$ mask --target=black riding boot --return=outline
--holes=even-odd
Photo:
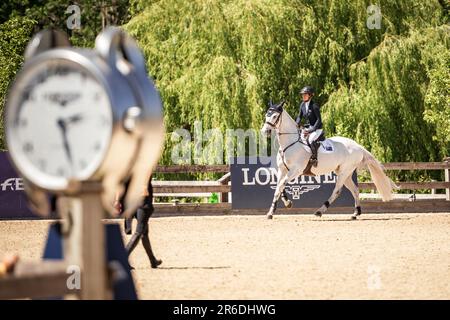
[[[133,250],[134,250],[138,243],[142,235],[141,233],[135,232],[132,236],[128,243],[127,244],[125,249],[126,249],[128,256],[130,255]]]
[[[125,218],[124,221],[124,228],[125,234],[129,235],[132,234],[132,221],[134,217],[134,215],[129,218]]]
[[[318,162],[317,159],[317,155],[318,149],[320,145],[321,144],[317,141],[313,141],[311,145],[310,143],[311,153],[312,151],[311,161],[314,167],[317,167]]]
[[[130,255],[137,245],[140,239],[142,239],[142,243],[145,249],[150,261],[151,267],[155,268],[163,262],[157,259],[154,254],[151,247],[150,242],[148,235],[148,221],[152,213],[152,209],[143,208],[139,208],[136,213],[137,223],[136,230],[127,245],[126,248],[128,255]]]
[[[148,233],[148,227],[147,227],[142,237],[142,243],[145,250],[149,258],[150,262],[152,268],[157,268],[162,262],[162,260],[157,259],[154,254],[152,250]]]

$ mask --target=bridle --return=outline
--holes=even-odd
[[[301,130],[297,130],[297,132],[280,132],[280,130],[276,128],[279,121],[280,123],[278,127],[281,127],[282,118],[282,114],[283,110],[280,111],[275,109],[268,109],[279,113],[279,115],[277,119],[274,123],[267,121],[264,123],[270,126],[275,130],[279,140],[281,135],[290,135],[294,134],[298,135],[298,136],[297,140],[293,142],[283,149],[279,149],[280,154],[281,153],[283,164],[288,171],[290,170],[285,161],[284,156],[285,152],[291,147],[297,143],[299,143],[310,147],[310,146],[302,141],[301,136]]]
[[[268,121],[265,122],[265,124],[267,124],[273,128],[274,129],[276,129],[276,126],[279,121],[281,121],[280,119],[282,118],[281,116],[281,112],[277,110],[273,109],[269,109],[269,111],[271,111],[278,112],[279,114],[279,115],[276,121],[274,122],[276,123],[272,123]],[[281,126],[281,122],[280,123]]]
[[[277,138],[280,139],[281,134],[282,135],[290,135],[294,134],[298,135],[298,136],[297,140],[291,143],[287,146],[282,149],[280,145],[279,153],[280,153],[283,164],[288,171],[290,171],[290,169],[287,164],[285,160],[285,153],[289,148],[293,146],[297,143],[299,143],[310,148],[312,148],[311,147],[307,139],[307,143],[306,143],[302,141],[301,133],[301,129],[298,129],[297,132],[280,132],[280,129],[282,120],[282,115],[283,109],[279,109],[271,108],[267,111],[277,112],[280,114],[274,123],[268,122],[270,121],[265,121],[265,125],[266,124],[273,128],[272,129],[276,131]],[[280,122],[278,126],[278,129],[277,126],[278,122]],[[308,168],[308,164],[307,167],[305,168]],[[267,114],[266,117],[268,116]]]
[[[276,132],[278,136],[285,135],[295,134],[299,135],[299,139],[300,137],[300,130],[297,130],[297,132],[280,132],[280,130],[276,128],[279,121],[280,123],[278,127],[281,127],[282,116],[282,112],[284,111],[279,111],[275,109],[269,109],[269,110],[280,113],[276,121],[273,123],[266,121],[265,124],[267,124],[273,128]]]

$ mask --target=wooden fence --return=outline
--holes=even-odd
[[[242,213],[246,210],[232,210],[228,200],[228,194],[231,190],[229,165],[174,165],[170,166],[157,166],[155,173],[224,173],[223,177],[216,181],[167,181],[157,180],[153,182],[155,195],[174,196],[188,196],[192,195],[203,196],[213,192],[220,194],[220,203],[216,204],[156,204],[158,212],[162,213],[193,214],[191,213],[205,214]],[[413,197],[409,199],[398,199],[388,202],[383,202],[379,200],[362,200],[363,210],[371,212],[419,212],[450,211],[450,158],[442,162],[424,162],[384,163],[386,170],[445,170],[445,181],[417,181],[395,182],[402,190],[437,189],[446,189],[445,199],[417,199]],[[311,211],[310,209],[295,208],[291,209],[281,209],[282,213],[305,213]],[[376,190],[375,185],[371,182],[359,182],[359,189]],[[352,208],[336,208],[330,207],[331,212],[346,212]],[[262,210],[250,210],[254,213],[258,213]]]

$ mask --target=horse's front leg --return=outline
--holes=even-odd
[[[281,197],[283,202],[285,206],[285,207],[290,208],[293,206],[292,199],[291,201],[288,197],[288,195],[285,188],[282,191]]]
[[[277,203],[281,195],[284,190],[285,186],[287,182],[288,177],[286,174],[284,175],[278,179],[278,182],[277,187],[275,191],[272,204],[269,211],[266,216],[267,216],[268,219],[272,219],[277,207]]]
[[[291,200],[288,197],[285,187],[281,189],[281,198],[286,208],[291,208],[293,204]],[[282,166],[281,168],[280,166],[277,172],[277,177],[281,178],[289,173],[287,169],[286,169]],[[278,181],[281,179],[277,179]]]

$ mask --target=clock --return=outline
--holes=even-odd
[[[135,209],[141,200],[142,192],[139,188],[146,185],[152,169],[159,158],[164,138],[164,127],[162,117],[162,102],[153,82],[148,78],[143,57],[134,41],[119,28],[108,28],[97,37],[95,49],[70,48],[66,37],[54,31],[44,31],[32,39],[25,53],[26,61],[10,89],[5,108],[6,141],[12,162],[24,178],[32,193],[43,191],[54,193],[72,192],[73,182],[98,181],[103,185],[103,202],[106,210],[110,211],[110,202],[117,191],[123,191],[123,181],[132,176],[131,190],[127,192],[129,209]]]
[[[70,179],[85,180],[91,178],[99,167],[107,151],[112,133],[113,118],[110,97],[101,82],[88,70],[69,60],[61,59],[47,60],[27,66],[24,72],[17,77],[17,82],[8,101],[6,120],[8,124],[7,129],[7,141],[10,153],[14,159],[19,171],[33,183],[45,189],[54,190],[62,190],[66,188]]]

